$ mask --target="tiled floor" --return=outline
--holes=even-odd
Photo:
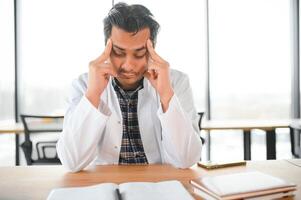
[[[243,159],[243,147],[242,132],[238,131],[220,131],[216,132],[211,132],[211,160],[215,161],[222,160],[234,160]],[[15,162],[15,148],[14,144],[15,140],[15,136],[10,134],[0,134],[0,166],[14,166]],[[290,150],[290,141],[288,129],[278,129],[277,132],[277,159],[287,159],[292,158]],[[266,155],[265,142],[265,136],[264,132],[257,130],[252,135],[252,160],[264,160]],[[21,165],[25,165],[25,161],[23,153],[21,149],[20,150]],[[203,148],[203,158],[206,159],[206,144]],[[206,133],[202,133],[203,135]],[[23,138],[20,139],[23,140]]]

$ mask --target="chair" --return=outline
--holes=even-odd
[[[61,163],[57,155],[56,150],[56,146],[57,140],[43,141],[36,141],[35,145],[37,158],[34,158],[33,153],[33,142],[31,137],[36,137],[41,134],[45,135],[47,133],[62,132],[63,116],[49,116],[27,115],[21,114],[20,116],[24,127],[25,141],[20,145],[24,153],[27,164],[28,165],[51,164],[59,164]],[[49,153],[52,149],[55,155],[50,156]]]
[[[301,127],[300,123],[295,122],[291,124],[290,125],[290,134],[291,150],[292,154],[294,157],[295,158],[300,158],[301,156],[300,139],[301,131]]]
[[[199,128],[200,132],[201,130],[201,122],[204,115],[204,112],[198,112],[199,118],[198,124]],[[204,138],[200,136],[200,138],[202,142],[203,145],[205,143],[205,139]]]

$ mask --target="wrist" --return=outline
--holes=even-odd
[[[162,107],[163,112],[166,112],[168,108],[169,104],[170,101],[174,94],[174,93],[172,89],[170,90],[169,91],[164,93],[165,94],[160,96],[160,100]]]
[[[86,97],[95,108],[98,108],[100,101],[100,95],[98,95],[98,94],[87,91],[85,94]]]

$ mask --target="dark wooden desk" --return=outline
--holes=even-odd
[[[202,122],[202,130],[210,131],[215,130],[243,130],[244,146],[244,160],[251,160],[251,130],[258,129],[262,130],[266,132],[266,147],[267,159],[276,159],[276,137],[275,130],[278,128],[289,128],[289,127],[293,120],[287,119],[289,120],[211,120]],[[210,141],[209,144],[210,147]]]
[[[180,180],[191,193],[192,189],[189,184],[189,180],[195,178],[206,175],[213,175],[227,173],[239,172],[249,170],[257,170],[282,178],[288,181],[296,183],[298,188],[295,199],[301,199],[301,168],[285,160],[270,160],[268,161],[249,161],[246,166],[233,167],[209,171],[203,169],[195,166],[189,169],[177,169],[169,165],[126,166],[111,165],[105,166],[100,166],[76,173],[67,173],[62,166],[52,166],[0,167],[0,199],[21,200],[35,200],[46,199],[51,189],[59,187],[85,186],[107,182],[120,183],[134,181],[147,181],[154,182],[166,180]],[[196,196],[195,195],[196,199],[201,199]]]

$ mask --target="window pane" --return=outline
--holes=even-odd
[[[291,71],[290,52],[290,36],[289,1],[283,0],[210,0],[209,9],[210,27],[210,51],[212,115],[212,119],[228,119],[232,118],[236,119],[269,118],[288,118],[290,107],[290,75]]]
[[[14,1],[7,1],[0,1],[0,51],[0,124],[5,124],[15,122],[14,111],[14,53]],[[9,166],[14,165],[14,135],[10,134],[0,134],[0,166]]]
[[[290,54],[290,26],[289,7],[290,1],[282,0],[209,0],[210,67],[211,75],[210,79],[211,95],[211,103],[212,119],[273,119],[271,118],[285,119],[289,118],[290,104],[291,65]],[[241,131],[228,131],[232,134],[224,134],[220,131],[212,136],[212,160],[224,159],[219,156],[223,152],[230,152],[226,157],[230,157],[234,159],[243,159],[242,138]],[[252,130],[252,160],[266,159],[265,133],[258,130]],[[284,137],[277,138],[277,142],[281,142],[282,146],[277,151],[277,157],[285,157],[289,151],[288,134],[283,134]],[[237,142],[237,138],[240,138],[241,143],[233,146],[233,140]],[[224,141],[224,145],[219,145],[218,141]]]
[[[101,1],[97,0],[81,1],[63,0],[65,1],[53,0],[47,0],[43,1],[33,0],[28,0],[24,1],[20,1],[20,49],[21,89],[21,112],[33,114],[63,114],[65,109],[65,103],[68,96],[72,80],[78,77],[78,75],[87,71],[89,62],[99,56],[104,47],[103,27],[102,20],[111,6],[111,1]]]
[[[13,1],[0,1],[0,45],[0,104],[0,121],[14,121],[14,6]]]

